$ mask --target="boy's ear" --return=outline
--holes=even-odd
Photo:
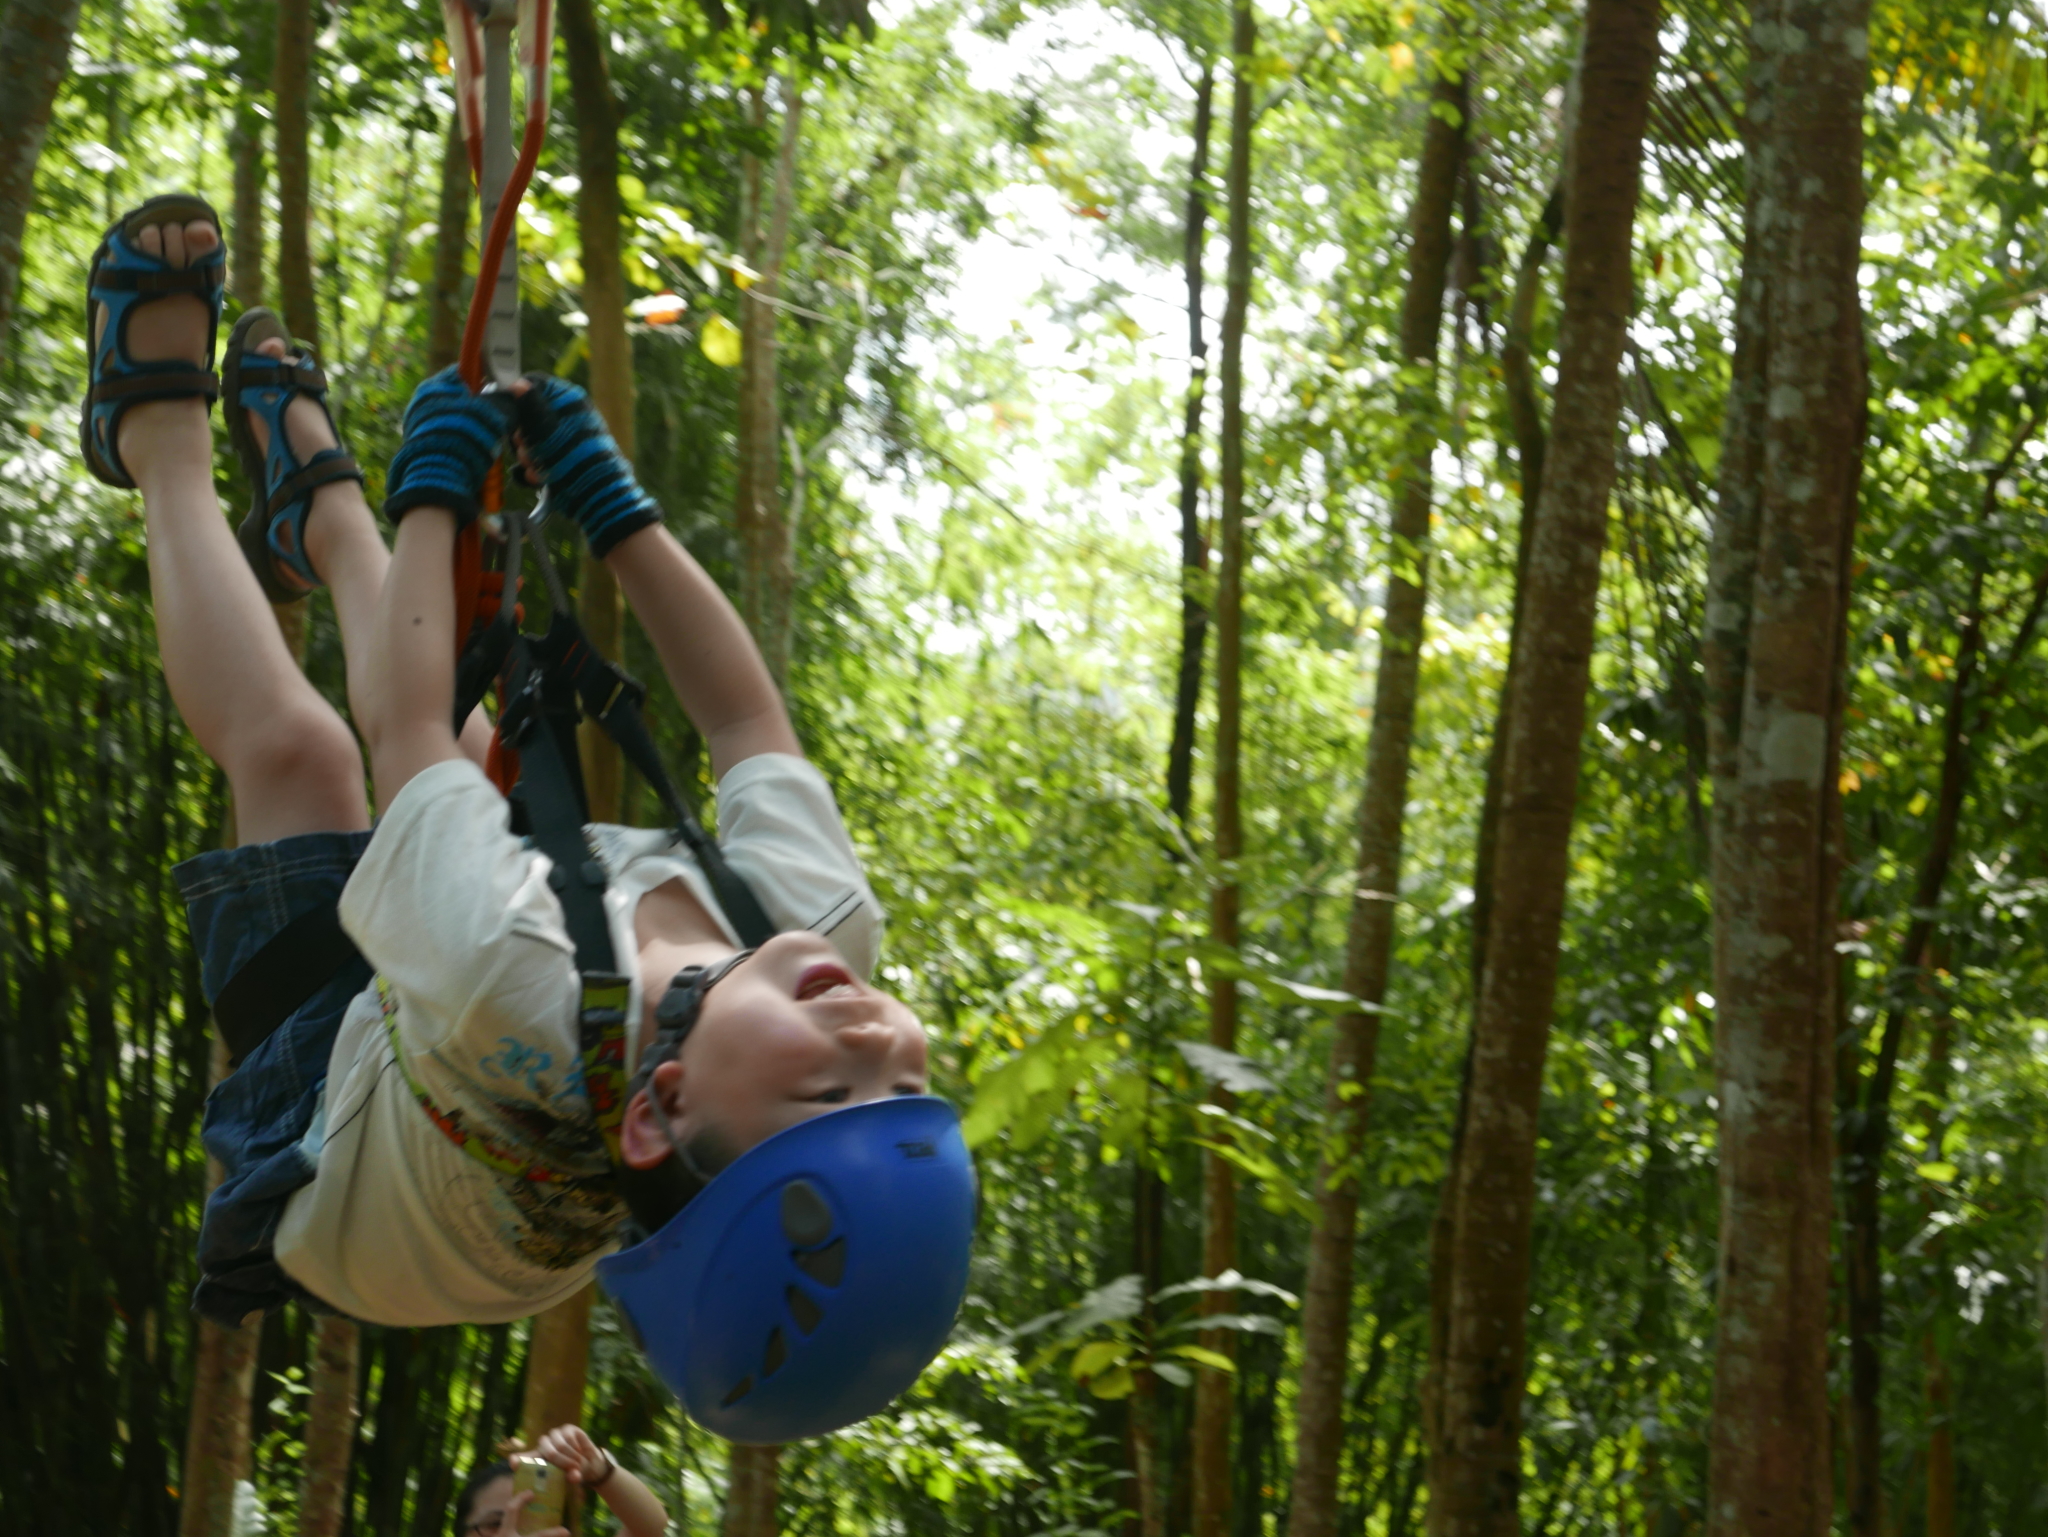
[[[671,1118],[682,1113],[684,1068],[678,1060],[668,1060],[655,1067],[648,1083],[629,1100],[620,1128],[621,1158],[629,1168],[652,1169],[672,1155],[673,1147],[668,1128]]]

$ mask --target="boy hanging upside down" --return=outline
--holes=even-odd
[[[209,1000],[268,986],[252,962],[283,931],[339,909],[340,968],[241,1061],[208,1102],[203,1140],[227,1172],[204,1213],[197,1307],[224,1322],[298,1298],[386,1325],[516,1320],[568,1297],[618,1242],[626,1207],[580,1071],[577,959],[545,857],[508,830],[507,802],[481,769],[485,727],[452,728],[456,644],[451,554],[516,413],[511,394],[472,396],[450,372],[423,384],[409,409],[384,508],[398,530],[389,554],[326,409],[324,377],[266,310],[244,315],[223,358],[225,409],[256,500],[237,537],[214,496],[209,408],[223,265],[219,220],[197,197],[156,198],[112,228],[92,264],[93,388],[82,429],[86,460],[103,481],[142,490],[161,661],[182,716],[231,784],[237,844],[179,866]],[[711,755],[724,850],[781,932],[747,953],[696,861],[664,831],[589,828],[619,971],[630,974],[625,1062],[643,1066],[627,1094],[616,1156],[626,1170],[683,1166],[672,1208],[750,1147],[833,1107],[926,1091],[926,1036],[905,1005],[870,985],[882,920],[823,777],[806,762],[761,655],[721,591],[668,533],[580,391],[559,381],[533,381],[518,406],[525,454],[618,580]],[[331,592],[345,650],[349,704],[368,757],[378,819],[371,830],[357,737],[293,664],[269,607],[323,585]],[[666,1060],[642,1062],[669,979],[690,966],[709,968],[695,1025]]]

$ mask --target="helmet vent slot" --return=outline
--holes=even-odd
[[[764,1351],[762,1374],[764,1378],[773,1375],[786,1360],[786,1344],[782,1329],[777,1326],[770,1330]]]
[[[796,1179],[785,1186],[782,1193],[780,1217],[784,1233],[792,1244],[805,1247],[822,1243],[831,1233],[834,1224],[831,1211],[816,1188],[806,1180]]]
[[[721,1407],[731,1407],[745,1397],[754,1387],[754,1379],[748,1375],[732,1388],[721,1401]]]
[[[846,1241],[842,1236],[820,1250],[792,1255],[796,1264],[807,1275],[828,1287],[838,1287],[843,1279],[846,1255]]]
[[[823,1312],[818,1303],[799,1287],[792,1285],[786,1289],[786,1300],[789,1310],[801,1332],[807,1335],[814,1332],[823,1319]]]

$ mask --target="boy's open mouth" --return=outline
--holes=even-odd
[[[800,976],[795,995],[799,1002],[832,995],[843,988],[849,995],[858,991],[851,975],[844,967],[834,962],[820,962],[808,967]]]

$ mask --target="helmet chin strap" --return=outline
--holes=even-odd
[[[757,951],[748,947],[710,966],[688,965],[676,973],[655,1010],[656,1034],[645,1050],[628,1097],[649,1082],[656,1066],[678,1053],[698,1021],[705,999],[712,988]]]

